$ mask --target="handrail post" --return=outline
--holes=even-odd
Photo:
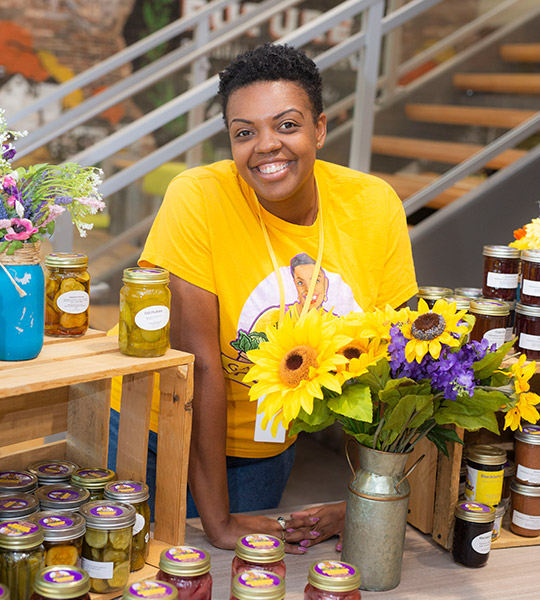
[[[395,92],[399,78],[398,69],[401,61],[402,39],[402,27],[398,27],[386,36],[384,50],[381,79],[384,82],[380,89],[382,99],[391,98]],[[404,0],[389,0],[387,13],[391,13],[403,5]]]

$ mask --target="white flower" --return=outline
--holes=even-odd
[[[21,204],[19,200],[16,200],[15,203],[15,209],[18,216],[22,219],[24,216],[24,208],[22,204]]]

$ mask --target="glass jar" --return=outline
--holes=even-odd
[[[470,299],[478,299],[482,297],[482,288],[466,287],[459,287],[454,289],[454,295],[459,296],[466,297]]]
[[[360,584],[360,574],[357,568],[350,564],[345,562],[330,560],[326,560],[311,564],[308,575],[308,583],[304,591],[304,600],[361,600],[359,588]]]
[[[482,292],[484,297],[489,298],[497,298],[510,301],[516,299],[519,282],[520,264],[520,250],[509,246],[493,245],[488,245],[483,248],[484,263]]]
[[[514,479],[510,483],[511,493],[511,505],[512,509],[511,513],[510,526],[511,531],[518,535],[526,537],[535,537],[540,535],[540,486],[536,486],[526,485],[518,482]]]
[[[444,296],[444,300],[449,303],[455,303],[457,311],[464,310],[469,311],[471,299],[467,297],[463,296],[454,295],[445,297]]]
[[[90,277],[87,271],[88,257],[83,254],[56,252],[45,256],[45,289],[46,293],[45,312],[45,335],[59,337],[80,337],[87,331],[89,322],[89,299]]]
[[[469,500],[490,506],[496,506],[501,500],[504,475],[504,467],[506,460],[506,452],[498,447],[484,444],[471,446],[466,448],[467,475],[465,490],[465,497]]]
[[[60,567],[54,566],[45,567],[36,574],[34,585],[34,592],[29,600],[89,600],[90,583],[88,574],[81,569],[74,566],[65,565]]]
[[[502,521],[507,508],[508,503],[502,499],[498,505],[494,507],[495,512],[494,516],[494,520],[492,532],[492,540],[499,539],[502,526]]]
[[[504,466],[504,477],[502,495],[502,501],[506,501],[510,499],[511,492],[510,491],[510,482],[515,475],[515,465],[513,461],[507,460]]]
[[[418,288],[418,292],[416,295],[418,299],[423,298],[428,305],[430,309],[432,309],[436,301],[445,297],[453,295],[453,290],[449,288],[432,286],[422,286]]]
[[[210,558],[208,554],[200,549],[188,546],[178,546],[162,551],[160,555],[159,570],[156,576],[157,580],[166,582],[176,587],[178,591],[178,600],[189,600],[195,597],[199,600],[210,600],[212,595],[212,578],[210,572]]]
[[[52,511],[40,511],[28,519],[42,526],[44,534],[45,566],[66,565],[80,567],[81,562],[83,538],[86,528],[86,521],[79,513],[59,513]]]
[[[482,567],[487,563],[491,547],[493,526],[495,515],[495,509],[477,502],[459,502],[455,509],[455,519],[452,552],[454,561],[468,567]]]
[[[36,490],[35,494],[39,501],[41,510],[61,512],[75,512],[79,510],[81,506],[90,500],[90,494],[87,490],[80,487],[63,484],[57,485],[46,485],[41,487]]]
[[[133,534],[131,558],[131,571],[136,571],[140,569],[144,566],[149,550],[150,526],[150,511],[148,503],[149,493],[149,488],[145,483],[134,481],[117,481],[106,484],[104,491],[104,500],[113,500],[130,504],[135,508],[136,514],[136,520],[133,529]]]
[[[480,342],[486,338],[491,347],[494,343],[497,349],[505,343],[508,323],[510,311],[508,304],[502,301],[487,299],[471,300],[469,311],[476,319],[473,328],[470,333],[470,340]]]
[[[32,464],[28,466],[28,471],[37,477],[39,486],[55,484],[69,483],[72,473],[79,468],[79,466],[69,461],[61,460],[44,460]]]
[[[14,520],[0,523],[0,582],[6,585],[9,589],[12,600],[28,600],[31,595],[36,574],[44,565],[43,531],[40,525],[26,520]]]
[[[509,313],[506,331],[505,341],[510,341],[514,336],[515,318],[515,314],[517,302],[515,301],[507,301],[509,308]]]
[[[176,587],[165,582],[161,581],[147,580],[133,583],[125,588],[123,594],[123,600],[177,600],[178,596],[178,591]],[[191,598],[195,600],[195,596]]]
[[[258,570],[249,570],[239,573],[233,580],[230,600],[283,600],[285,597],[285,583],[283,579],[274,573]]]
[[[76,470],[71,477],[71,484],[87,490],[90,496],[89,499],[91,501],[103,499],[104,489],[106,484],[116,479],[116,473],[110,469],[102,468],[85,468]]]
[[[523,249],[521,255],[522,264],[521,271],[521,281],[520,300],[523,304],[540,306],[540,250],[536,249]]]
[[[273,536],[262,534],[251,534],[239,538],[236,543],[235,550],[235,556],[232,561],[231,580],[239,573],[245,570],[254,569],[261,569],[266,571],[275,573],[285,580],[286,568],[284,560],[285,553],[283,541]]]
[[[540,426],[536,425],[525,425],[521,431],[517,430],[514,434],[515,442],[515,463],[516,467],[515,478],[520,483],[531,485],[540,485]]]
[[[120,291],[119,347],[121,352],[128,355],[141,357],[162,356],[169,347],[169,323],[170,309],[169,272],[158,267],[150,269],[136,268],[124,269],[123,276],[124,285]]]
[[[81,513],[86,520],[86,530],[84,539],[81,564],[83,569],[89,574],[91,590],[98,593],[114,592],[123,589],[127,582],[130,571],[132,528],[135,523],[135,510],[131,505],[109,501],[93,501],[81,506]]]
[[[22,493],[15,493],[13,494],[4,494],[0,495],[0,521],[23,519],[39,510],[39,502],[33,495]]]
[[[0,584],[0,600],[10,600],[10,594],[9,590],[6,585]]]
[[[0,472],[0,493],[30,493],[34,492],[38,484],[38,480],[36,476],[30,473],[25,471],[6,470]]]
[[[540,358],[540,306],[530,306],[517,302],[516,307],[515,334],[517,339],[516,344],[516,350],[525,354],[529,360],[536,360]]]

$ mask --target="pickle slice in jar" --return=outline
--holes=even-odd
[[[141,334],[143,339],[147,342],[153,343],[159,341],[163,333],[163,329],[159,329],[157,330],[141,330]]]
[[[109,532],[109,538],[111,543],[114,549],[119,550],[130,548],[129,547],[132,537],[132,528],[126,528],[119,530]]]
[[[129,576],[130,570],[130,562],[129,561],[116,565],[115,565],[112,579],[107,580],[109,585],[114,588],[116,588],[124,586]]]
[[[85,286],[81,283],[77,281],[72,277],[62,280],[60,287],[60,293],[64,293],[72,291],[85,291]]]
[[[58,546],[53,546],[46,551],[45,560],[46,566],[57,565],[77,565],[78,559],[78,552],[76,547],[71,545],[60,545]]]
[[[127,556],[125,551],[119,550],[109,549],[105,549],[103,555],[103,562],[112,562],[118,564],[127,560]]]
[[[104,548],[107,543],[108,537],[107,531],[103,531],[90,529],[86,529],[85,538],[87,544],[93,548]]]
[[[77,314],[63,313],[60,318],[60,325],[67,329],[79,327],[85,325],[87,318],[86,312]]]
[[[91,588],[97,593],[106,593],[111,590],[110,589],[109,585],[107,580],[95,578],[90,578],[90,579]]]

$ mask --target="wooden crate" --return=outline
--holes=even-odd
[[[120,421],[117,460],[117,474],[119,478],[145,480],[149,418],[155,375],[159,374],[160,398],[160,415],[158,429],[158,457],[156,477],[155,538],[171,544],[183,544],[185,532],[187,473],[191,427],[191,411],[193,391],[193,355],[170,349],[164,356],[144,359],[126,356],[119,352],[117,338],[91,329],[84,337],[67,339],[47,338],[39,357],[30,361],[12,362],[0,361],[0,422],[3,434],[0,443],[0,469],[25,469],[30,463],[44,459],[68,459],[84,467],[106,467],[107,459],[111,377],[122,376],[122,409]]]

